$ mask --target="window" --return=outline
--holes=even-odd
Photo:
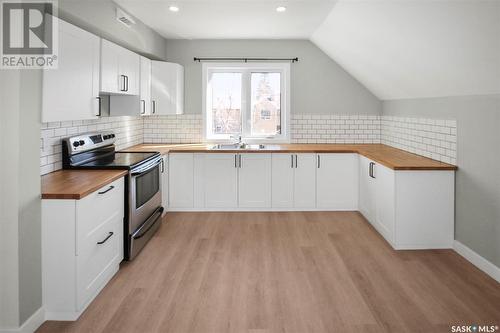
[[[288,130],[289,114],[289,64],[278,63],[264,64],[260,63],[254,64],[222,64],[204,63],[203,68],[203,92],[206,140],[221,141],[229,140],[233,137],[241,135],[246,142],[259,141],[289,142]]]

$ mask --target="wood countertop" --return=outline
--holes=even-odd
[[[81,199],[102,187],[126,175],[128,171],[124,170],[61,170],[41,176],[41,187],[42,199]]]
[[[394,170],[457,170],[456,166],[431,159],[382,144],[290,144],[266,145],[266,149],[224,150],[218,150],[210,149],[214,144],[141,144],[123,150],[125,151],[148,152],[154,151],[159,152],[163,155],[170,153],[255,153],[357,153],[375,161]]]

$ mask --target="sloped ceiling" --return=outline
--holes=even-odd
[[[326,19],[311,36],[312,41],[382,100],[392,99],[491,94],[500,94],[500,1],[470,0],[466,1],[394,0],[355,1],[339,0]]]

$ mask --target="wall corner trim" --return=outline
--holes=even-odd
[[[0,328],[0,333],[32,333],[34,332],[44,323],[45,319],[45,308],[41,307],[29,318],[19,327],[17,328],[12,328],[4,329]]]
[[[459,254],[485,273],[500,283],[500,268],[495,265],[483,257],[478,254],[467,246],[456,240],[454,242],[453,249]]]

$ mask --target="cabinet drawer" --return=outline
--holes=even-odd
[[[123,218],[124,196],[124,179],[121,178],[108,185],[105,186],[94,192],[82,199],[77,201],[76,208],[77,240],[77,254],[78,256],[79,241],[88,237],[88,235],[111,217],[118,212]]]
[[[123,217],[118,211],[107,220],[89,233],[84,239],[81,239],[79,246],[79,254],[77,257],[77,298],[78,308],[84,306],[87,301],[94,297],[97,292],[104,286],[113,275],[121,259],[122,251],[120,247],[122,243],[121,240],[123,236]]]

